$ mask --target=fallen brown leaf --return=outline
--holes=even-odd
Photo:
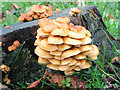
[[[41,87],[42,83],[41,85],[42,82],[39,80],[43,80],[45,77],[45,80],[47,80],[46,82],[51,84],[51,86],[54,82],[54,84],[58,84],[58,86],[61,86],[62,85],[62,81],[69,77],[70,79],[70,86],[74,88],[85,88],[83,89],[87,88],[85,86],[86,82],[82,80],[80,81],[78,78],[70,76],[64,77],[63,75],[55,74],[50,73],[46,70],[42,78],[41,79],[34,82],[30,84],[27,88],[31,89],[32,87],[32,89],[37,87]],[[65,86],[61,87],[64,88],[64,87]],[[44,87],[46,87],[45,85]],[[49,78],[50,79],[48,79],[48,78]]]

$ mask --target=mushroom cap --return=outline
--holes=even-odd
[[[85,38],[86,34],[85,36],[85,33],[78,33],[80,32],[76,33],[78,32],[69,31],[69,37],[71,37],[77,39]]]
[[[69,75],[74,73],[74,70],[70,70],[72,71],[64,71],[65,75]]]
[[[76,55],[80,53],[80,50],[77,48],[72,48],[72,49],[64,51],[62,54],[62,57],[63,59],[66,58]]]
[[[59,51],[55,50],[57,51],[50,51],[50,54],[57,56],[61,56],[62,52],[63,51]]]
[[[99,54],[99,50],[97,46],[95,45],[91,45],[92,49],[93,50],[89,50],[92,52],[88,55],[89,57],[96,56]]]
[[[81,45],[81,47],[79,48],[81,52],[88,51],[92,49],[91,45]]]
[[[63,39],[59,36],[49,36],[48,39],[48,43],[51,44],[62,44],[63,43]]]
[[[40,27],[37,31],[37,36],[44,38],[48,37],[50,34],[47,32],[42,31],[42,29]]]
[[[91,37],[91,35],[90,31],[86,30],[86,35],[87,37]]]
[[[39,26],[42,27],[49,24],[52,24],[54,22],[50,19],[47,18],[43,18],[39,20]]]
[[[93,60],[96,60],[97,58],[97,56],[93,56],[91,57],[87,57]]]
[[[31,16],[32,15],[36,13],[30,9],[27,11],[27,15]]]
[[[61,56],[54,56],[54,59],[63,60]]]
[[[75,15],[75,14],[72,10],[71,12],[70,10],[69,15]]]
[[[64,37],[63,40],[65,44],[74,45],[78,45],[82,44],[82,41],[81,40],[73,39],[68,37]]]
[[[92,64],[89,64],[93,62],[88,63],[90,62],[88,61],[86,61],[84,65],[79,67],[82,69],[86,69],[92,66],[90,65]]]
[[[49,62],[53,64],[54,65],[60,65],[60,60],[55,59],[51,58],[53,59],[49,59]]]
[[[22,22],[26,19],[22,16],[20,16],[19,18],[18,16],[18,21],[21,22]]]
[[[61,61],[61,65],[66,65],[72,61],[72,58],[67,58]]]
[[[70,67],[66,65],[65,65],[61,65],[57,68],[61,71],[65,71]]]
[[[64,23],[69,23],[70,22],[70,18],[68,17],[60,17],[56,19],[56,21]]]
[[[38,63],[44,64],[48,64],[50,62],[45,58],[38,57]]]
[[[70,9],[72,10],[71,11],[75,12],[76,13],[81,13],[81,10],[79,8],[75,7]]]
[[[74,69],[74,70],[79,71],[82,69],[78,66],[77,65]]]
[[[80,53],[80,54],[73,56],[74,58],[80,60],[78,59],[82,59],[86,58],[86,55]]]
[[[89,57],[93,57],[98,55],[99,54],[99,50],[97,46],[95,45],[89,45],[93,48],[92,49],[83,53],[83,54],[88,56]]]
[[[71,61],[68,65],[70,66],[75,65],[77,62],[77,60],[73,58],[72,59]]]
[[[61,29],[65,32],[64,33],[62,36],[68,36],[69,35],[68,24],[66,23],[62,23],[55,21],[54,23]]]
[[[32,6],[31,9],[32,11],[41,13],[46,11],[46,6],[42,5],[38,5],[36,4]]]
[[[65,34],[64,33],[63,29],[56,29],[52,31],[51,34],[52,35],[57,36],[57,35],[61,36]]]
[[[73,69],[77,66],[72,65],[74,66],[70,66],[66,71],[74,70]]]
[[[53,56],[52,54],[51,56],[49,52],[44,50],[38,46],[34,49],[36,50],[33,52],[37,53],[35,54],[43,58],[53,58]]]
[[[57,25],[53,24],[50,24],[46,25],[42,27],[41,27],[44,32],[52,32],[53,30],[58,28]]]
[[[92,42],[92,39],[90,37],[86,37],[82,39],[81,38],[82,45],[84,45],[88,44]]]
[[[39,45],[41,48],[47,51],[54,51],[58,49],[57,45],[52,44],[48,44],[47,38],[46,38],[42,40],[41,41]]]
[[[59,51],[63,51],[68,49],[72,47],[71,45],[65,44],[60,44],[59,46],[58,44],[58,49]]]
[[[57,8],[56,9],[55,13],[58,13],[62,10],[58,8]]]
[[[37,45],[40,45],[40,43],[43,39],[40,37],[36,39],[34,43],[35,47]]]
[[[82,66],[86,63],[86,59],[84,59],[77,61],[78,62],[74,65],[78,66]]]
[[[59,65],[58,67],[58,65],[54,65],[50,63],[49,64],[48,62],[47,67],[54,70],[58,70]]]

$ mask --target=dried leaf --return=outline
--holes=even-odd
[[[50,73],[46,70],[42,78],[41,79],[30,84],[27,88],[30,88],[41,87],[42,84],[41,84],[40,80],[43,80],[45,77],[45,81],[47,78],[47,82],[46,80],[47,84],[49,81],[50,84],[54,84],[52,83],[57,84],[59,85],[57,86],[61,86],[62,85],[62,81],[67,79],[69,77],[70,78],[70,82],[69,83],[71,87],[76,88],[87,88],[85,86],[86,82],[82,80],[81,79],[81,83],[78,78],[70,76],[66,77],[65,77],[62,75],[54,74]],[[65,88],[65,86],[64,86],[61,88]],[[36,85],[41,85],[39,86]],[[46,87],[45,85],[44,87]],[[48,78],[49,78],[49,79],[48,80]]]

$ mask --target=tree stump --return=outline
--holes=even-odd
[[[1,50],[2,57],[0,57],[2,59],[2,63],[8,65],[10,68],[13,64],[15,59],[15,57],[18,51],[18,48],[17,50],[12,52],[13,53],[8,52],[7,47],[12,44],[12,43],[14,40],[18,40],[22,43],[23,41],[27,41],[26,42],[24,46],[24,50],[23,48],[18,58],[16,61],[14,66],[11,71],[9,75],[10,80],[11,78],[11,83],[16,84],[18,83],[16,82],[22,83],[27,86],[25,83],[26,82],[31,83],[36,80],[34,79],[37,78],[41,78],[46,68],[44,65],[38,64],[37,60],[37,56],[34,53],[34,48],[35,48],[33,44],[35,40],[35,33],[38,28],[39,28],[38,24],[39,20],[33,20],[35,21],[27,22],[20,22],[9,26],[13,28],[11,29],[6,30],[5,27],[1,28],[3,33],[3,34],[0,35],[0,39],[3,43],[2,47],[3,51],[3,53]],[[106,54],[106,59],[110,60],[111,56],[111,54],[112,53],[108,52],[112,50],[112,46],[108,39],[108,38],[112,40],[112,42],[115,42],[115,47],[116,45],[117,49],[120,49],[118,44],[119,42],[114,40],[114,39],[107,31],[101,16],[100,13],[95,6],[85,6],[79,8],[83,11],[79,15],[75,17],[71,16],[68,14],[70,10],[71,9],[62,10],[60,13],[56,14],[54,12],[54,15],[48,18],[52,19],[56,19],[57,17],[61,17],[66,16],[70,18],[72,23],[73,23],[76,25],[81,25],[85,27],[92,33],[92,40],[94,41],[91,43],[97,45],[100,51],[100,54],[102,57],[103,53],[103,49],[105,44],[106,46],[106,51],[105,56]],[[61,72],[48,69],[49,71],[55,73],[53,72],[61,73]],[[114,56],[117,56],[115,55],[117,54],[113,53]],[[3,77],[4,79],[4,75],[3,73]],[[107,34],[108,36],[108,37],[106,36]],[[25,81],[24,83],[22,82]]]

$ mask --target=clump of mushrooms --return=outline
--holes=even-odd
[[[19,22],[28,21],[32,21],[34,19],[46,18],[50,16],[52,16],[53,12],[52,8],[48,3],[48,6],[42,5],[38,5],[36,4],[34,5],[28,10],[26,14],[24,13],[23,12],[19,18],[18,16],[18,20]]]
[[[89,45],[92,41],[91,37],[91,33],[86,29],[82,26],[78,25],[74,25],[73,23],[69,23],[70,21],[71,20],[67,17],[60,17],[55,20],[53,20],[46,18],[40,19],[39,24],[40,28],[37,31],[37,35],[34,44],[36,46],[35,51],[36,55],[38,55],[38,62],[42,64],[44,64],[49,68],[55,70],[57,70],[64,71],[65,75],[72,74],[75,72],[73,71],[79,71],[82,69],[86,69],[90,67],[91,67],[92,62],[87,59],[88,58],[94,60],[96,60],[99,53],[98,47],[95,45]]]

